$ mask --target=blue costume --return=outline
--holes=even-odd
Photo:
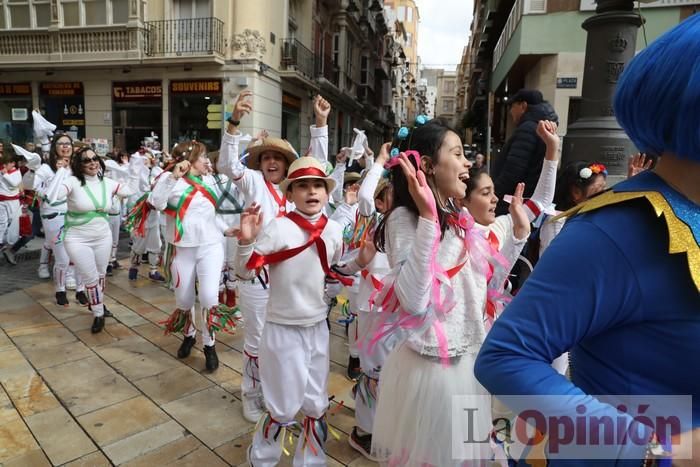
[[[693,395],[692,414],[682,428],[686,430],[700,426],[700,367],[695,354],[700,338],[700,207],[677,192],[653,172],[645,172],[582,204],[544,255],[525,285],[488,334],[475,366],[476,377],[493,395],[570,395],[565,404],[543,403],[548,411],[558,414],[573,414],[576,406],[584,404],[587,414],[620,416],[616,409],[595,399],[589,395]],[[549,466],[610,465],[639,466],[645,454],[645,446],[627,445],[614,454],[615,461],[559,460],[549,457]],[[570,349],[572,382],[559,374],[549,365],[555,358]],[[649,438],[652,430],[628,418],[628,429]],[[521,465],[543,465],[521,461]]]

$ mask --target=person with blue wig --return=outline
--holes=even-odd
[[[589,465],[619,466],[662,465],[700,465],[700,457],[690,460],[688,446],[694,444],[696,456],[700,456],[700,434],[700,367],[694,357],[700,334],[700,14],[695,14],[657,39],[631,61],[621,76],[614,100],[615,117],[640,151],[659,156],[658,165],[569,210],[565,227],[540,260],[530,278],[490,331],[475,363],[475,375],[485,388],[518,413],[522,424],[524,410],[532,409],[548,417],[526,420],[536,430],[533,445],[522,447],[517,465],[546,465],[532,460],[545,458],[549,467]],[[577,425],[579,420],[613,420],[617,439],[605,447],[589,425]],[[551,368],[551,361],[570,350],[571,381]],[[577,420],[576,430],[590,431],[570,438],[561,436],[574,426],[561,424],[564,419]],[[674,424],[658,424],[658,420],[677,414]],[[516,442],[517,430],[511,430],[508,442]],[[633,405],[635,395],[648,403]]]

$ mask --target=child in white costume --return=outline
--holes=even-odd
[[[287,141],[275,138],[267,137],[257,141],[248,147],[247,167],[240,161],[238,148],[241,136],[238,127],[241,118],[252,110],[252,103],[247,99],[253,94],[247,91],[240,94],[235,104],[234,112],[223,138],[217,168],[219,172],[228,176],[239,189],[245,200],[246,207],[255,203],[260,206],[265,224],[293,210],[293,204],[288,201],[285,194],[278,185],[286,175],[288,166],[297,158],[297,153]],[[269,294],[267,268],[262,268],[253,280],[239,281],[239,305],[244,318],[244,370],[241,387],[244,418],[254,423],[258,421],[264,410],[259,373],[258,352]],[[316,125],[310,128],[311,135],[310,152],[323,164],[327,162],[328,146],[327,119],[331,109],[330,104],[318,95],[314,102]]]
[[[113,201],[112,206],[108,212],[110,229],[112,236],[112,246],[109,263],[107,269],[107,276],[111,276],[117,262],[116,256],[119,240],[122,217],[123,200],[116,196]],[[117,162],[114,158],[106,158],[104,162],[105,164],[105,176],[121,183],[126,183],[128,179],[128,165]]]
[[[205,182],[212,187],[218,198],[216,209],[218,214],[227,226],[238,227],[240,221],[240,217],[245,201],[235,184],[225,175],[218,173],[215,168],[218,161],[219,151],[208,154],[212,165],[212,172],[204,177]],[[219,282],[219,303],[231,309],[235,308],[237,283],[235,271],[236,239],[232,237],[224,237],[223,242],[225,253],[225,260]]]
[[[0,248],[10,248],[19,238],[20,197],[20,187],[22,180],[21,172],[16,168],[16,164],[18,157],[12,154],[9,148],[7,148],[2,158],[2,169],[0,169]]]
[[[131,250],[131,263],[128,275],[130,281],[136,280],[142,255],[147,253],[149,266],[148,278],[155,282],[164,282],[165,279],[158,270],[162,245],[160,235],[160,212],[151,208],[140,222],[138,227],[131,230],[132,245]],[[130,156],[134,158],[143,158],[145,162],[139,177],[139,202],[144,203],[156,180],[163,171],[157,164],[157,160],[151,151],[146,150],[143,155],[137,154]],[[143,204],[136,206],[137,210]]]
[[[84,147],[75,154],[71,162],[72,176],[65,167],[58,169],[46,192],[46,197],[50,203],[67,198],[67,211],[65,216],[64,239],[65,248],[85,284],[90,306],[94,316],[94,321],[91,329],[93,333],[100,332],[104,326],[105,309],[103,303],[106,270],[112,245],[107,213],[111,206],[114,194],[123,197],[132,195],[136,190],[138,166],[131,166],[129,185],[123,185],[102,176],[103,168],[99,157],[90,147]]]
[[[260,373],[267,413],[259,423],[249,453],[249,462],[255,466],[270,466],[279,463],[286,436],[286,427],[295,423],[294,418],[301,409],[305,416],[293,465],[326,465],[324,448],[328,429],[324,415],[328,406],[327,385],[329,370],[329,331],[326,323],[325,280],[327,276],[349,284],[348,274],[360,269],[349,265],[339,274],[338,269],[330,269],[340,260],[343,250],[342,227],[323,215],[323,209],[335,184],[318,161],[310,157],[301,157],[290,166],[287,179],[280,186],[294,201],[296,210],[284,217],[275,218],[264,226],[264,217],[259,206],[248,208],[241,217],[237,263],[238,274],[247,278],[254,277],[257,268],[270,263],[270,297],[266,312],[260,351]]]
[[[216,352],[213,322],[217,315],[219,278],[224,260],[222,236],[228,227],[216,213],[216,196],[212,189],[200,178],[208,172],[208,160],[205,146],[201,142],[185,141],[177,144],[172,154],[177,163],[171,172],[167,171],[160,176],[148,198],[148,202],[156,209],[164,212],[166,216],[166,241],[174,247],[174,255],[170,269],[175,292],[176,308],[165,328],[169,332],[183,332],[185,337],[178,351],[178,358],[186,358],[194,345],[198,328],[202,336],[207,371],[215,371],[219,364]],[[195,314],[195,297],[197,291],[201,307],[200,314]],[[195,280],[199,286],[195,290]]]

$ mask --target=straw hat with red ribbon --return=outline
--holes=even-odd
[[[322,164],[316,159],[312,157],[302,157],[295,160],[290,166],[288,170],[287,178],[279,184],[280,190],[285,193],[293,182],[306,179],[320,179],[325,181],[329,195],[333,191],[336,185],[336,181],[327,175]]]

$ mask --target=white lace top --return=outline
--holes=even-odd
[[[430,287],[429,269],[431,246],[438,234],[431,221],[418,217],[405,208],[397,208],[389,217],[387,224],[387,252],[391,269],[400,265],[401,269],[394,289],[403,308],[411,314],[423,314],[429,303]],[[450,281],[455,295],[456,305],[442,324],[448,344],[447,352],[450,357],[477,353],[485,337],[483,318],[487,295],[487,278],[472,261],[468,261]],[[474,227],[483,230],[485,236],[492,230],[498,239],[500,249],[510,264],[514,264],[526,239],[515,239],[512,233],[512,221],[509,215],[499,217],[493,225],[488,228],[482,226]],[[462,262],[463,241],[453,229],[448,229],[439,245],[437,261],[446,271]],[[438,340],[432,327],[421,335],[413,335],[408,338],[408,345],[421,354],[439,357]]]

